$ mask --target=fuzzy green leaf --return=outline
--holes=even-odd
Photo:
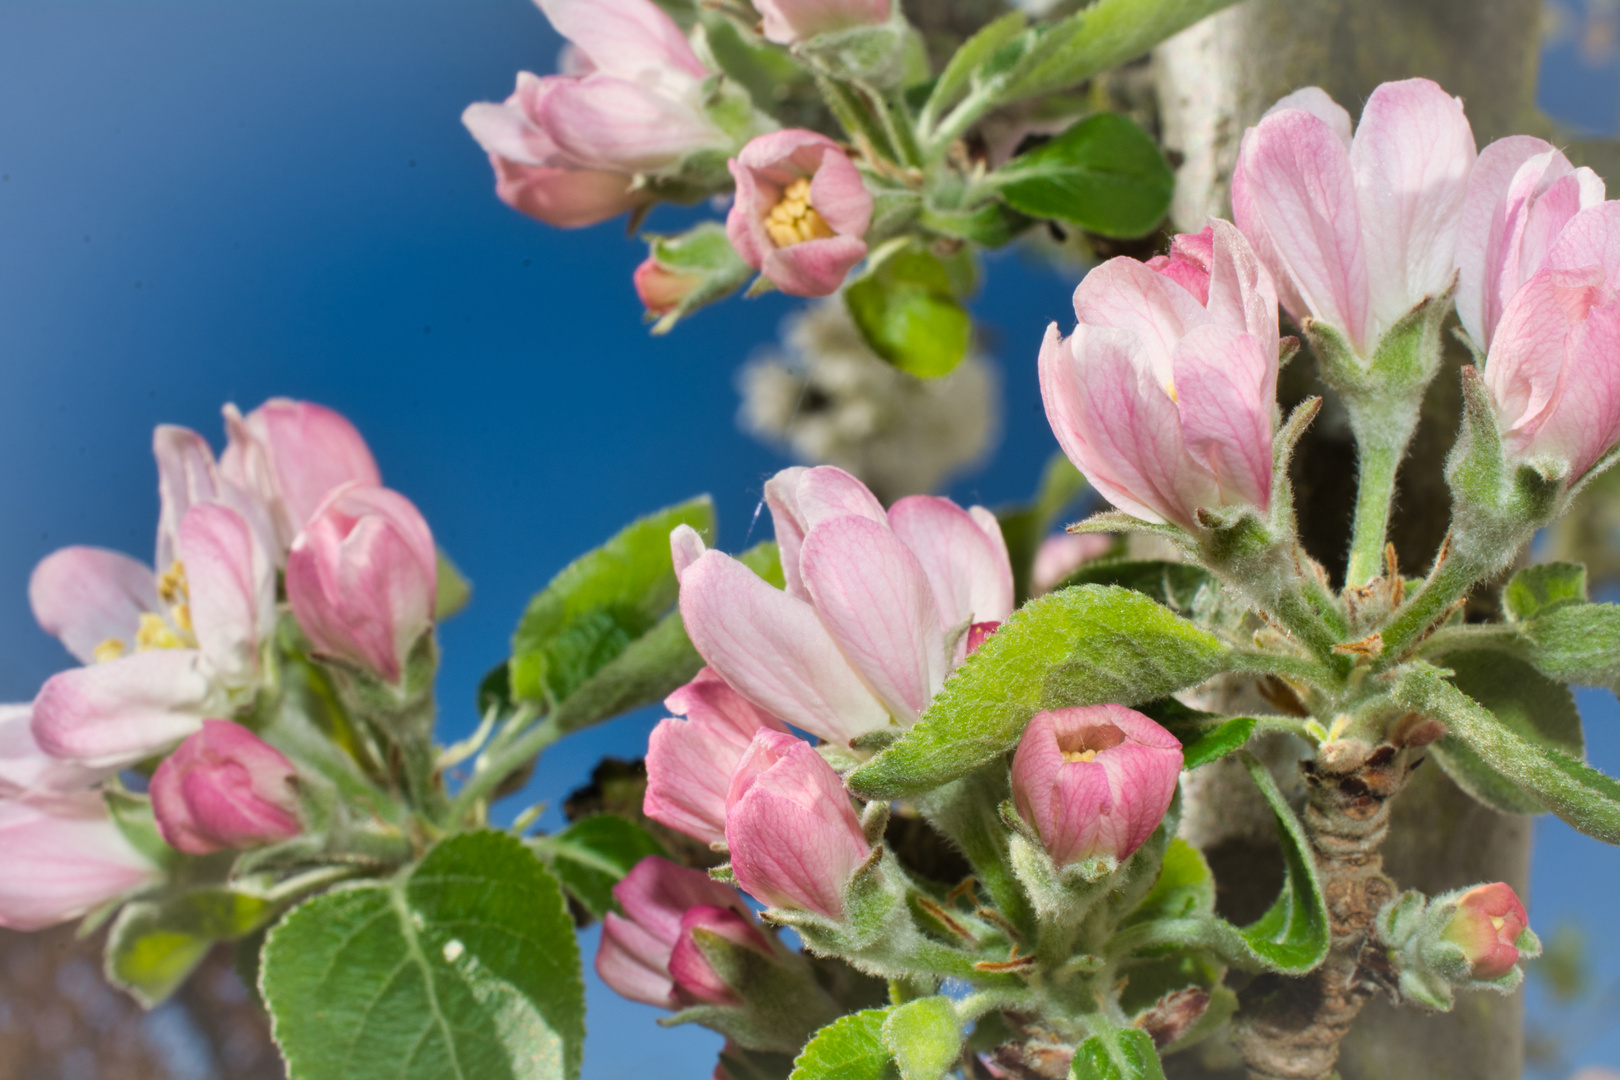
[[[1162,220],[1169,207],[1175,181],[1173,172],[1153,138],[1128,119],[1117,114],[1103,113],[1086,118],[1048,142],[1012,160],[993,176],[1009,206],[1032,217],[1067,222],[1102,236],[1127,238],[1147,234]]]
[[[1588,601],[1586,569],[1584,565],[1571,563],[1549,563],[1526,567],[1514,574],[1502,591],[1503,605],[1513,620],[1523,622],[1564,604]]]
[[[870,1009],[846,1015],[819,1031],[806,1045],[796,1060],[790,1080],[902,1080],[883,1038],[884,1025],[889,1009]]]
[[[845,289],[845,301],[853,320],[872,350],[892,365],[919,378],[935,378],[951,373],[965,356],[971,335],[971,319],[956,297],[945,265],[934,255],[921,251],[907,251],[890,257]]]
[[[642,858],[666,854],[661,844],[644,830],[628,819],[610,814],[599,814],[575,822],[556,836],[540,838],[535,847],[565,889],[598,919],[617,907],[611,890]]]
[[[690,525],[712,542],[714,515],[711,499],[703,496],[637,520],[600,547],[576,559],[531,600],[512,639],[511,687],[515,698],[561,703],[656,625],[675,600],[678,590],[670,554],[669,534],[678,524]]]
[[[983,26],[957,49],[934,85],[926,106],[932,115],[939,116],[965,94],[987,63],[991,63],[997,52],[1026,29],[1028,18],[1022,12],[1012,11]]]
[[[571,1080],[578,1075],[583,1037],[583,990],[574,931],[556,881],[521,843],[506,833],[482,832],[457,835],[440,843],[416,866],[389,883],[334,890],[296,908],[268,935],[260,983],[272,1015],[274,1036],[297,1080]]]
[[[1133,1028],[1121,1028],[1090,1036],[1077,1048],[1070,1070],[1071,1080],[1164,1080],[1164,1073],[1151,1037],[1146,1032]]]
[[[954,1006],[948,997],[932,996],[911,1001],[891,1009],[882,1026],[883,1041],[897,1064],[902,1080],[939,1080],[957,1061],[961,1053],[962,1034]]]
[[[1153,888],[1125,920],[1124,926],[1156,919],[1183,919],[1211,913],[1214,907],[1215,892],[1213,876],[1202,854],[1184,840],[1175,837],[1169,844],[1163,860],[1160,875]]]
[[[281,907],[265,899],[221,886],[197,889],[158,901],[139,901],[124,905],[109,934],[104,959],[107,980],[131,993],[144,1006],[150,1008],[169,997],[217,943],[237,940],[263,927],[279,913]]]
[[[622,652],[596,671],[556,708],[552,718],[561,731],[570,732],[660,700],[695,676],[704,663],[690,643],[678,610],[664,616],[651,630],[628,644]]]
[[[1402,705],[1437,717],[1448,727],[1450,735],[1467,744],[1475,754],[1577,830],[1611,844],[1620,844],[1620,783],[1565,752],[1527,739],[1460,690],[1443,679],[1434,667],[1419,663],[1395,683],[1394,696]]]
[[[1116,587],[1084,585],[1049,594],[1024,605],[951,676],[918,722],[890,747],[855,770],[848,779],[852,789],[868,797],[895,798],[919,794],[968,773],[1013,748],[1030,718],[1040,710],[1110,702],[1128,705],[1153,700],[1207,679],[1221,668],[1228,652],[1220,640],[1139,593]]]
[[[1620,689],[1620,606],[1607,603],[1563,603],[1550,606],[1521,625],[1521,639],[1528,657],[1538,670],[1557,681]]]
[[[1299,821],[1264,765],[1246,750],[1242,754],[1243,763],[1272,810],[1285,866],[1285,880],[1277,901],[1260,919],[1239,931],[1248,951],[1270,969],[1296,974],[1314,969],[1326,955],[1330,944],[1330,925],[1312,848]]]
[[[1222,758],[1242,748],[1253,734],[1257,723],[1256,719],[1239,717],[1228,721],[1198,737],[1184,747],[1184,768],[1189,770]]]
[[[1478,651],[1448,654],[1444,663],[1455,672],[1451,682],[1521,737],[1542,746],[1557,749],[1578,758],[1585,756],[1581,718],[1568,688],[1538,673],[1531,665],[1514,656],[1493,652]],[[1479,757],[1466,741],[1449,734],[1431,748],[1438,763],[1470,795],[1494,809],[1507,813],[1538,814],[1546,811],[1540,802]]]

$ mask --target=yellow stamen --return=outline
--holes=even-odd
[[[125,644],[118,638],[109,638],[98,644],[93,651],[94,658],[98,662],[104,662],[120,658],[125,653]]]
[[[176,626],[185,634],[194,634],[191,618],[189,603],[181,603],[174,606],[171,610]]]
[[[160,597],[166,604],[173,605],[187,598],[188,591],[184,568],[180,560],[176,560],[159,576],[157,588]]]
[[[183,648],[189,644],[179,636],[161,616],[149,612],[141,614],[136,635],[136,650]]]
[[[1062,757],[1065,762],[1090,762],[1096,757],[1097,751],[1090,749],[1079,751],[1062,751]]]
[[[1505,924],[1505,917],[1493,916],[1489,918],[1494,930],[1500,931]]]
[[[1179,404],[1179,398],[1173,381],[1167,381],[1165,384],[1165,390],[1171,398],[1173,402]]]
[[[810,179],[800,177],[785,189],[781,199],[766,216],[765,229],[773,242],[779,249],[809,240],[834,237],[836,233],[813,207],[810,200]]]

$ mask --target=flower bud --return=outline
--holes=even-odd
[[[432,629],[437,583],[437,558],[432,535],[423,517],[404,495],[379,487],[351,484],[334,491],[291,545],[286,572],[287,597],[301,627],[318,651],[365,668],[390,684],[401,681],[405,660],[418,639]]]
[[[1518,943],[1529,924],[1527,912],[1513,889],[1504,882],[1475,886],[1457,899],[1455,911],[1441,936],[1461,947],[1471,967],[1472,978],[1479,980],[1493,980],[1507,974],[1518,963],[1520,955]]]
[[[840,777],[810,744],[778,731],[760,730],[733,774],[728,799],[726,838],[732,857],[732,869],[741,888],[769,906],[812,911],[834,919],[842,917],[844,887],[871,851]]]
[[[661,720],[650,736],[646,761],[648,780],[643,809],[650,818],[709,844],[724,842],[727,798],[732,774],[757,731],[766,728],[786,734],[783,722],[746,701],[710,668],[704,668],[692,681],[665,698],[665,706],[682,719],[671,717]]]
[[[1106,704],[1040,712],[1030,721],[1016,751],[1012,767],[1013,798],[1020,815],[1037,833],[1058,868],[1100,857],[1122,863],[1152,835],[1171,803],[1183,761],[1181,746],[1174,736],[1148,717],[1120,705]]]
[[[704,280],[702,275],[668,268],[661,265],[654,256],[649,256],[634,271],[633,280],[638,296],[650,315],[661,316],[675,309],[691,294],[702,285]]]
[[[624,997],[664,1008],[679,1008],[696,1002],[735,1004],[735,994],[715,973],[691,938],[695,929],[705,930],[770,956],[772,946],[756,926],[737,891],[711,879],[706,873],[677,865],[657,856],[643,858],[612,890],[624,914],[607,913],[595,965],[601,979]]]
[[[245,849],[288,839],[301,833],[294,783],[297,771],[287,758],[244,727],[226,720],[209,719],[155,770],[149,788],[158,829],[171,846],[187,854],[204,855],[227,849]]]
[[[110,817],[99,795],[88,794],[39,802],[0,801],[0,858],[4,859],[5,873],[0,875],[0,926],[28,932],[78,917],[117,896],[155,879],[160,871],[131,845]]]
[[[764,36],[772,42],[789,45],[823,34],[857,27],[883,24],[890,18],[891,0],[757,0],[756,7],[762,16]]]
[[[863,239],[872,218],[874,201],[852,161],[830,138],[811,131],[792,129],[765,134],[750,141],[728,164],[736,185],[735,200],[726,220],[726,233],[739,256],[786,294],[804,297],[826,296],[836,291],[852,268],[866,256],[867,247]]]

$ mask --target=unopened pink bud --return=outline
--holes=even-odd
[[[997,622],[980,622],[971,624],[967,632],[965,653],[969,655],[973,653],[998,630],[1001,624]]]
[[[891,0],[757,0],[756,7],[763,19],[764,36],[769,40],[781,44],[793,44],[823,34],[862,26],[881,25],[890,17]]]
[[[299,623],[317,651],[365,668],[389,683],[399,682],[406,658],[417,640],[432,629],[437,582],[437,556],[431,532],[421,515],[405,496],[384,488],[354,484],[334,491],[291,545],[285,576],[288,598]]]
[[[701,926],[769,955],[771,945],[752,923],[751,915],[736,890],[715,881],[704,872],[680,866],[654,855],[641,860],[612,890],[624,914],[610,913],[604,918],[601,942],[595,963],[598,975],[614,990],[627,998],[665,1008],[677,1008],[699,1001],[731,1004],[731,994],[701,955],[687,956],[680,942],[690,939],[692,927]],[[679,965],[672,960],[676,951],[684,952]]]
[[[206,855],[220,850],[253,848],[297,836],[302,830],[294,784],[297,772],[290,760],[247,729],[230,721],[210,719],[157,767],[149,788],[158,828],[170,846],[190,855]]]
[[[1063,866],[1102,856],[1124,861],[1150,837],[1170,806],[1184,758],[1178,740],[1149,717],[1120,705],[1106,704],[1040,712],[1031,720],[1019,744],[1012,766],[1013,801],[1025,822],[1034,827],[1055,864]]]
[[[702,275],[675,271],[660,264],[655,257],[650,256],[638,266],[633,275],[633,281],[639,297],[649,313],[653,315],[663,315],[679,306],[684,299],[705,282]]]
[[[813,911],[833,919],[843,916],[843,889],[871,851],[840,777],[811,745],[789,734],[763,729],[757,733],[733,774],[728,800],[726,837],[736,878],[741,888],[769,906]]]
[[[350,481],[379,486],[381,477],[371,451],[353,424],[338,412],[314,403],[275,397],[243,417],[233,404],[225,407],[229,444],[220,461],[220,472],[234,484],[257,495],[270,507],[282,545],[289,544],[333,490]]]
[[[1146,264],[1148,268],[1177,282],[1204,306],[1208,306],[1211,275],[1214,262],[1214,232],[1212,226],[1207,226],[1198,234],[1178,234],[1172,239],[1169,254],[1150,258]]]
[[[1471,974],[1475,979],[1488,980],[1499,978],[1511,971],[1519,959],[1518,941],[1529,924],[1527,912],[1513,889],[1504,882],[1476,886],[1468,891],[1457,901],[1456,913],[1441,935],[1462,948],[1472,967]]]
[[[791,128],[760,136],[749,142],[728,164],[736,185],[735,199],[726,222],[727,235],[739,255],[786,294],[805,297],[827,296],[837,290],[849,272],[867,253],[863,238],[872,219],[874,200],[853,163],[842,149],[824,134]]]
[[[695,933],[702,932],[726,941],[732,946],[749,949],[767,957],[772,955],[770,946],[751,918],[739,914],[733,909],[711,906],[697,906],[687,910],[681,917],[679,934],[674,944],[669,961],[669,971],[676,995],[693,1001],[719,1005],[739,1005],[741,1001],[736,990],[714,969]]]

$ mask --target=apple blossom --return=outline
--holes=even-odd
[[[1488,980],[1499,978],[1514,968],[1520,958],[1517,943],[1529,924],[1527,912],[1514,890],[1504,882],[1475,886],[1456,900],[1455,911],[1442,934],[1443,938],[1461,947],[1475,979]]]
[[[858,27],[882,24],[890,18],[891,0],[758,0],[756,7],[762,16],[764,35],[768,40],[782,44],[792,44],[826,33]]]
[[[26,931],[37,930],[81,916],[109,900],[157,879],[160,870],[133,847],[110,817],[99,794],[87,793],[40,802],[0,801],[0,858],[7,869],[0,877],[0,926]]]
[[[209,719],[156,768],[149,789],[159,830],[170,845],[187,854],[204,855],[226,849],[255,847],[296,836],[301,831],[295,785],[296,769],[286,757],[244,727],[226,720]]]

